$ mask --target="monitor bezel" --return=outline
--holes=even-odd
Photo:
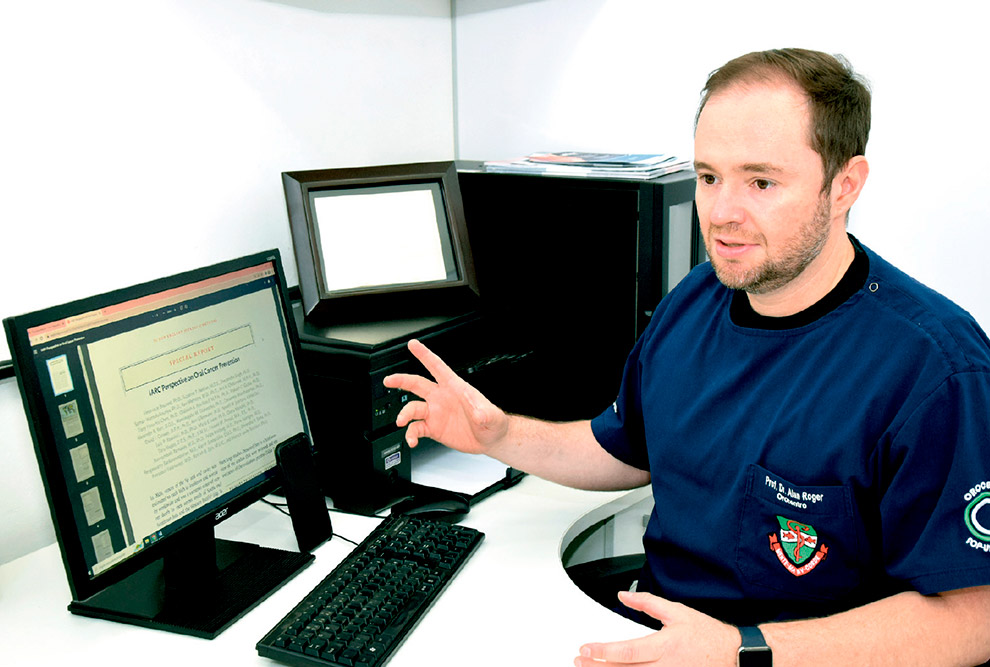
[[[448,314],[468,312],[476,307],[478,288],[463,209],[455,161],[444,161],[374,166],[282,172],[282,178],[299,279],[299,289],[306,319],[323,324],[388,319],[439,313]],[[318,225],[311,203],[311,194],[331,190],[412,184],[417,183],[438,184],[446,213],[457,278],[451,280],[353,288],[337,291],[327,289]]]
[[[217,511],[203,512],[176,532],[166,536],[91,579],[80,538],[77,531],[68,488],[63,482],[66,472],[59,457],[58,439],[48,418],[40,377],[33,369],[33,355],[27,332],[32,328],[62,319],[66,314],[90,312],[106,306],[150,295],[242,269],[267,263],[273,264],[279,304],[291,351],[291,368],[297,388],[301,392],[300,375],[295,360],[299,357],[300,345],[291,310],[279,250],[271,250],[230,260],[16,316],[5,318],[3,322],[12,354],[14,367],[55,531],[73,601],[84,601],[120,582],[168,554],[173,543],[178,544],[184,535],[200,530],[205,526],[210,528],[278,489],[283,483],[276,464],[270,469],[267,478],[241,490]],[[299,397],[305,432],[309,437],[309,424],[300,392]]]

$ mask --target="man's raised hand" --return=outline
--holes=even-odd
[[[417,340],[411,340],[408,346],[411,353],[422,363],[434,380],[411,374],[392,374],[383,379],[385,387],[405,390],[422,400],[411,400],[400,412],[396,421],[398,428],[408,426],[405,437],[410,446],[415,446],[421,438],[430,438],[459,451],[470,453],[485,453],[489,446],[505,436],[508,428],[508,416],[472,386],[457,375],[435,354]]]

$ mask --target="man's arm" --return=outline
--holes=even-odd
[[[409,343],[409,349],[431,374],[434,380],[415,375],[397,374],[385,377],[385,387],[404,389],[422,399],[411,402],[402,409],[397,419],[397,427],[407,426],[406,441],[414,447],[420,438],[430,438],[459,451],[475,454],[485,453],[514,468],[567,486],[598,490],[612,490],[633,488],[650,483],[650,474],[619,461],[602,448],[593,435],[589,421],[554,423],[505,413],[452,371],[444,362],[421,343],[414,340]]]
[[[929,597],[911,592],[902,593],[831,617],[765,625],[761,627],[768,643],[774,651],[774,665],[797,665],[802,659],[800,646],[819,651],[818,655],[827,655],[837,663],[880,665],[978,665],[990,660],[990,585],[951,591]]]
[[[925,596],[912,592],[901,593],[845,612],[822,618],[764,624],[759,626],[772,650],[774,667],[795,667],[822,660],[834,665],[922,666],[947,665],[973,666],[990,660],[990,585]],[[644,593],[622,593],[619,598],[631,608],[640,610],[665,623],[661,631],[633,640],[583,646],[575,664],[579,667],[607,667],[611,665],[666,665],[699,664],[729,667],[735,665],[740,639],[736,629],[688,607]]]
[[[489,450],[491,456],[513,467],[565,486],[590,490],[616,490],[640,487],[650,483],[650,474],[621,462],[606,451],[594,437],[589,420],[561,423],[547,422],[509,414],[507,435]]]

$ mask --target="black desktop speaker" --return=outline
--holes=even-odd
[[[331,520],[308,438],[305,434],[299,434],[277,446],[275,455],[283,480],[283,491],[300,551],[308,553],[333,536]]]

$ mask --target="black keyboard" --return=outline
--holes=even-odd
[[[387,518],[342,562],[256,645],[259,655],[291,665],[327,665],[347,667],[378,667],[386,662],[482,541],[485,535],[474,529],[442,522],[401,516]]]

